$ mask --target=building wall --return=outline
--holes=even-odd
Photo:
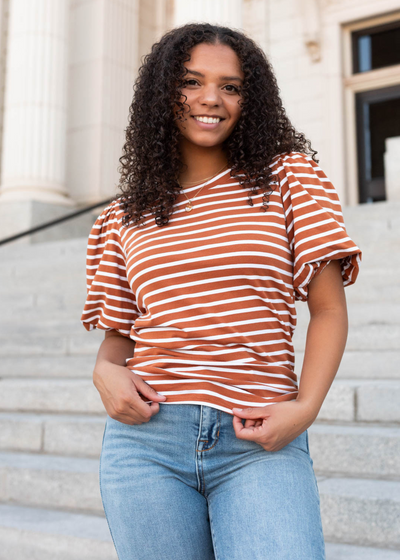
[[[266,53],[274,68],[287,114],[296,128],[305,134],[317,151],[321,166],[336,186],[343,204],[357,204],[357,176],[355,160],[354,93],[358,87],[369,88],[368,84],[355,85],[348,74],[349,56],[348,40],[352,25],[368,24],[372,17],[386,17],[400,9],[399,0],[264,0],[214,0],[213,10],[209,1],[184,0],[67,0],[69,4],[68,40],[67,121],[65,141],[65,159],[66,211],[72,207],[99,201],[115,193],[119,177],[118,170],[135,78],[144,56],[166,31],[187,21],[217,21],[241,29],[254,38]],[[31,206],[15,220],[10,216],[21,203],[5,207],[0,187],[0,215],[7,213],[7,231],[0,225],[0,238],[29,226],[34,220],[31,215]],[[2,103],[1,88],[7,87],[7,76],[11,69],[7,65],[7,33],[3,31],[3,44],[0,49],[0,107]],[[8,7],[27,0],[0,0],[0,26],[6,28]],[[398,79],[389,71],[365,77],[371,80],[379,74],[380,84]],[[29,201],[46,203],[43,193],[38,197],[32,188]],[[0,144],[3,168],[4,163],[3,134]],[[45,210],[51,219],[51,200]],[[4,119],[4,112],[2,107],[0,126]],[[59,205],[56,214],[64,211]],[[28,0],[34,2],[44,2],[48,0]]]
[[[260,42],[264,39],[265,51],[275,70],[285,108],[295,127],[309,138],[314,149],[318,150],[320,165],[334,183],[343,204],[353,205],[358,203],[355,140],[354,111],[351,110],[354,104],[354,95],[349,93],[345,82],[346,68],[349,64],[350,52],[345,50],[346,28],[361,21],[366,28],[375,17],[391,14],[399,19],[400,2],[396,0],[314,0],[269,0],[265,3],[258,0],[245,0],[248,15],[244,22],[246,31]],[[393,83],[393,74],[397,74],[397,83],[400,83],[400,74],[394,69],[388,71],[389,77],[381,82],[382,88],[385,83]],[[268,29],[260,29],[260,22],[265,22]],[[253,17],[258,10],[261,18]]]

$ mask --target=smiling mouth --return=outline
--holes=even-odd
[[[192,118],[198,122],[201,122],[205,124],[217,124],[225,119],[221,117],[216,117],[196,116],[192,115]]]

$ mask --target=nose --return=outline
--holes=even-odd
[[[213,105],[213,106],[221,104],[221,96],[217,86],[212,84],[208,84],[202,88],[201,93],[198,101],[202,104]]]

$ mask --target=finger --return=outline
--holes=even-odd
[[[166,396],[159,393],[151,386],[147,383],[139,376],[135,375],[133,382],[138,392],[149,399],[151,401],[155,400],[158,401],[166,401]]]
[[[254,441],[258,439],[264,435],[264,425],[262,421],[256,424],[255,421],[253,425],[243,426],[241,418],[234,416],[233,419],[233,425],[236,436],[240,439],[252,440]]]
[[[243,429],[243,425],[242,421],[243,419],[236,416],[233,416],[233,427],[235,428],[239,431]],[[251,420],[247,419],[246,421],[245,419],[244,427],[247,428],[254,425],[255,420]]]
[[[159,403],[157,402],[146,403],[140,396],[137,392],[133,397],[131,404],[130,402],[130,407],[136,414],[138,418],[142,422],[148,422],[150,418],[159,412]]]
[[[252,427],[252,425],[243,425],[242,420],[242,419],[236,416],[233,416],[233,425],[236,435],[244,433],[247,433],[243,431],[246,430],[250,430]]]

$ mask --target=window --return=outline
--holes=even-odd
[[[346,85],[352,96],[349,114],[354,123],[349,126],[355,136],[353,167],[357,183],[357,198],[359,203],[382,201],[388,199],[385,184],[385,155],[387,138],[400,137],[400,13],[388,16],[380,16],[368,24],[362,22],[349,25],[348,43],[349,51]]]
[[[358,158],[359,196],[359,202],[371,202],[386,200],[384,173],[384,162],[385,142],[386,138],[400,136],[400,85],[356,93],[357,146]]]
[[[353,73],[365,72],[393,65],[400,64],[400,21],[396,21],[388,24],[369,28],[357,31],[352,33],[353,53]]]

